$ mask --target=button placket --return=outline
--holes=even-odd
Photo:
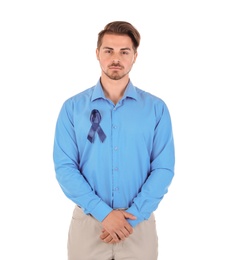
[[[114,110],[113,108],[111,117],[112,121],[112,157],[112,184],[113,200],[114,202],[114,198],[117,196],[117,192],[119,191],[118,181],[119,177],[118,158],[119,146],[118,142],[119,128],[117,118],[117,114],[118,112],[115,108]]]

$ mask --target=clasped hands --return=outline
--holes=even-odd
[[[124,240],[130,235],[132,234],[133,230],[132,226],[128,223],[127,219],[135,220],[137,218],[135,216],[123,210],[114,210],[108,214],[102,222],[103,227],[101,237],[100,235],[101,240],[107,243],[112,244],[117,243]]]

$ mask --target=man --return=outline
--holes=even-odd
[[[132,24],[122,21],[108,23],[98,36],[96,55],[101,68],[101,76],[96,85],[72,97],[65,101],[59,114],[56,126],[54,146],[54,161],[57,180],[66,196],[76,204],[71,221],[68,238],[68,260],[119,260],[124,259],[135,260],[156,260],[158,256],[158,240],[156,230],[154,212],[167,191],[174,174],[174,147],[170,115],[167,106],[161,99],[134,86],[128,76],[137,58],[137,51],[140,41],[140,34]]]

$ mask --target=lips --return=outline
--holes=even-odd
[[[122,67],[120,66],[111,66],[108,68],[113,69],[122,69]]]
[[[110,69],[121,69],[121,67],[110,67]]]

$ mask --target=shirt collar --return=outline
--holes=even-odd
[[[130,80],[126,88],[124,95],[122,99],[125,99],[127,97],[137,100],[138,99],[138,95],[136,89],[136,88],[132,83]],[[95,86],[92,94],[91,101],[102,98],[102,99],[106,99],[100,81],[100,79]]]
[[[95,101],[94,100],[102,98],[102,99],[106,99],[106,98],[103,91],[100,81],[100,79],[94,87],[93,93],[92,94],[91,101]]]

